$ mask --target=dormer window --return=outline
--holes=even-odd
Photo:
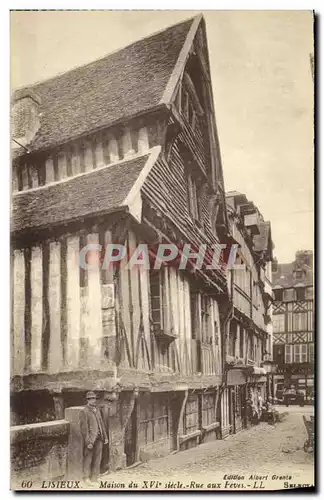
[[[289,288],[284,290],[284,301],[294,301],[296,296],[295,291],[293,288]]]
[[[300,269],[294,271],[295,277],[295,279],[302,279],[303,277],[304,271]]]
[[[273,289],[273,290],[275,301],[282,301],[283,299],[283,289],[281,288],[277,288],[279,289]]]
[[[305,300],[305,288],[303,287],[296,287],[296,296],[297,300]]]
[[[29,144],[35,136],[40,126],[40,112],[41,100],[35,93],[27,89],[22,89],[15,92],[12,102],[11,117],[11,125],[12,129],[11,132],[12,138],[16,140],[20,145],[25,146]],[[14,146],[17,147],[16,141]]]

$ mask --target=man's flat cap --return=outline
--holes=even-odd
[[[92,391],[90,391],[86,393],[86,399],[90,399],[95,398],[95,399],[97,398],[96,394]]]

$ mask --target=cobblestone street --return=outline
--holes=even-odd
[[[163,485],[168,482],[182,482],[186,490],[191,481],[202,484],[207,488],[208,483],[217,483],[222,479],[225,485],[224,475],[237,475],[244,476],[244,480],[248,481],[251,475],[266,476],[271,483],[273,475],[282,476],[292,476],[286,480],[290,483],[297,484],[304,483],[313,484],[314,471],[313,470],[314,456],[304,452],[303,447],[307,435],[302,418],[303,414],[313,414],[313,407],[278,407],[281,413],[287,413],[283,421],[273,426],[263,423],[241,432],[224,440],[220,440],[204,444],[186,451],[148,462],[132,468],[102,477],[103,482],[107,481],[107,485],[114,482],[128,484],[131,480],[143,487],[143,481],[159,481]],[[284,488],[284,479],[272,482],[272,488]]]

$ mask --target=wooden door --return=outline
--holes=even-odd
[[[136,401],[131,415],[128,421],[125,431],[125,436],[124,449],[126,456],[126,465],[129,466],[135,463],[136,461],[137,437],[137,418],[138,404]]]

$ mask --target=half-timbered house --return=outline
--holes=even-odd
[[[307,397],[311,398],[314,392],[314,372],[315,352],[314,347],[315,343],[314,318],[313,277],[313,251],[297,251],[294,263],[276,264],[273,270],[274,298],[273,320],[274,342],[274,358],[276,365],[275,384],[277,397],[282,398],[284,390],[294,385],[296,389],[301,389],[305,391]]]
[[[99,395],[117,388],[119,392],[111,418],[111,455],[119,467],[146,457],[191,447],[207,439],[215,439],[221,424],[220,399],[223,365],[223,337],[229,318],[229,290],[225,268],[213,269],[204,263],[200,269],[187,266],[182,270],[170,263],[147,269],[140,265],[127,265],[139,244],[148,244],[151,259],[158,244],[175,244],[181,250],[187,243],[197,250],[201,244],[209,248],[228,240],[228,227],[221,159],[215,120],[205,23],[201,15],[137,42],[100,60],[15,92],[12,101],[13,148],[12,181],[12,378],[11,383],[13,418],[16,423],[62,418],[65,407],[82,405],[85,390],[96,390]],[[80,266],[80,253],[90,244],[105,250],[108,245],[121,245],[128,250],[120,263],[106,267],[102,265],[104,258],[93,258],[90,265]],[[261,361],[261,346],[264,338],[262,308],[255,311],[251,305],[249,312],[259,346],[248,359]]]
[[[239,250],[237,255],[236,266],[228,270],[228,276],[232,307],[231,315],[226,339],[225,364],[224,370],[227,389],[222,397],[226,399],[222,407],[224,432],[236,433],[247,425],[247,400],[249,399],[256,404],[258,392],[264,400],[268,396],[267,385],[267,371],[263,366],[265,362],[272,362],[272,294],[271,271],[273,243],[271,237],[271,227],[270,222],[264,220],[262,215],[252,202],[247,200],[245,195],[235,191],[225,194],[232,237],[237,242]]]

